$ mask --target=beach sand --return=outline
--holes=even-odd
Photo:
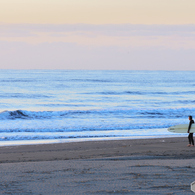
[[[195,194],[190,190],[190,185],[195,179],[195,147],[187,147],[187,138],[159,138],[157,139],[144,139],[111,141],[77,142],[72,143],[52,144],[34,145],[18,146],[0,147],[0,167],[1,171],[0,186],[0,194],[23,194],[21,195],[30,194],[85,194],[151,194]]]

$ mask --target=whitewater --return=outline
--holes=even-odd
[[[164,137],[187,136],[184,134],[176,134],[168,132],[167,128],[174,125],[188,123],[188,115],[195,116],[195,80],[193,71],[101,71],[95,70],[91,71],[87,70],[0,70],[0,146],[13,145],[51,143],[95,140],[118,139],[135,139]]]

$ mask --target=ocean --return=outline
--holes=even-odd
[[[69,70],[0,70],[0,146],[30,144],[56,143],[80,141],[106,140],[121,139],[162,138],[168,137],[187,136],[184,134],[176,134],[168,132],[167,128],[174,125],[188,123],[188,115],[195,116],[195,80],[193,71],[129,71]]]

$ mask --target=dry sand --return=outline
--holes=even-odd
[[[194,194],[190,188],[191,182],[195,181],[195,147],[187,147],[187,138],[162,138],[160,139],[124,140],[116,141],[104,141],[72,143],[35,145],[21,146],[0,147],[0,167],[1,171],[0,186],[0,194],[23,194],[47,194],[101,194],[186,194]]]

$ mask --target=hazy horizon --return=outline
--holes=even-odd
[[[20,0],[16,2],[12,0],[3,1],[0,11],[0,69],[54,69],[119,70],[195,70],[195,13],[193,8],[195,7],[195,1],[191,0],[186,1],[180,0],[161,1],[151,0],[146,1],[142,0],[134,1],[129,0],[115,1],[117,0],[97,1],[99,2],[86,0],[78,2],[74,0],[70,2],[69,1],[53,0],[46,1],[30,0],[27,2]]]

